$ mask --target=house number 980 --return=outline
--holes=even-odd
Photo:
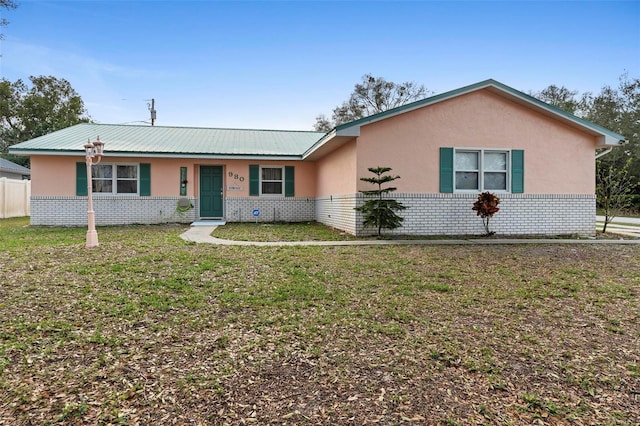
[[[242,182],[246,179],[242,176],[238,176],[240,175],[231,171],[229,171],[228,174],[229,178],[231,178],[238,181]]]

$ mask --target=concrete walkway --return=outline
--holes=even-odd
[[[614,217],[613,221],[610,223],[615,224],[627,224],[640,226],[640,218],[626,217]],[[596,215],[596,221],[604,223],[606,217],[598,215],[597,217]]]
[[[607,228],[607,232],[638,238],[640,238],[640,218],[624,217],[614,217],[613,221],[608,224]],[[597,229],[601,230],[604,224],[605,218],[604,216],[596,216],[597,225]]]
[[[423,240],[388,240],[312,241],[274,242],[233,241],[212,237],[211,234],[217,226],[201,226],[192,226],[180,236],[184,240],[197,243],[205,243],[221,245],[246,246],[345,246],[368,245],[489,245],[512,244],[640,244],[640,239],[633,240],[613,239],[487,239],[447,239],[437,240],[433,239]]]

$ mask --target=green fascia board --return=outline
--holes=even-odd
[[[488,79],[480,82],[417,101],[389,110],[337,126],[334,130],[338,132],[351,128],[355,126],[360,126],[381,120],[426,106],[489,87],[494,87],[539,108],[543,109],[553,114],[570,121],[605,137],[608,145],[617,145],[626,141],[624,136],[611,131],[596,124],[575,116],[524,93],[512,88],[492,79]]]

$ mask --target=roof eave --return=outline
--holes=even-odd
[[[302,158],[305,160],[316,160],[318,159],[356,137],[360,136],[360,127],[355,127],[340,129],[336,127],[329,132],[304,153]]]
[[[303,159],[301,155],[285,155],[263,154],[223,154],[201,153],[154,153],[142,152],[120,151],[111,151],[104,154],[103,159],[107,162],[109,157],[153,158],[189,158],[229,160],[233,159],[250,160],[266,160],[289,161],[298,161]],[[9,152],[14,155],[29,156],[37,155],[40,156],[75,156],[84,158],[85,154],[84,151],[45,150],[44,150],[14,150]]]
[[[608,135],[602,135],[598,137],[598,147],[617,146],[619,146],[624,144],[628,142],[628,140],[624,139],[620,139],[619,137],[615,137]]]
[[[13,169],[5,168],[0,167],[0,172],[7,173],[15,174],[30,175],[30,171],[28,168],[26,171],[24,170]]]
[[[336,129],[334,128],[328,132],[322,137],[303,153],[302,157],[305,159],[314,153],[318,149],[327,142],[334,138],[336,135]]]

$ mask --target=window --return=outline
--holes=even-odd
[[[249,196],[276,196],[295,197],[295,170],[294,166],[262,166],[255,164],[249,166]]]
[[[455,191],[508,191],[508,171],[509,151],[487,150],[463,150],[455,150],[454,166],[455,168]]]
[[[498,191],[516,193],[524,193],[525,175],[525,152],[521,149],[500,150],[492,149],[470,149],[447,147],[439,147],[439,189],[441,193],[485,191]]]
[[[261,177],[260,181],[261,195],[283,195],[284,183],[284,171],[282,167],[261,167]]]
[[[113,194],[138,194],[138,165],[116,164],[98,164],[92,166],[92,190],[94,193]]]
[[[92,191],[97,193],[108,194],[127,194],[143,196],[151,196],[151,163],[129,164],[104,164],[92,165]],[[86,196],[88,191],[87,172],[86,162],[76,162],[76,196]]]

